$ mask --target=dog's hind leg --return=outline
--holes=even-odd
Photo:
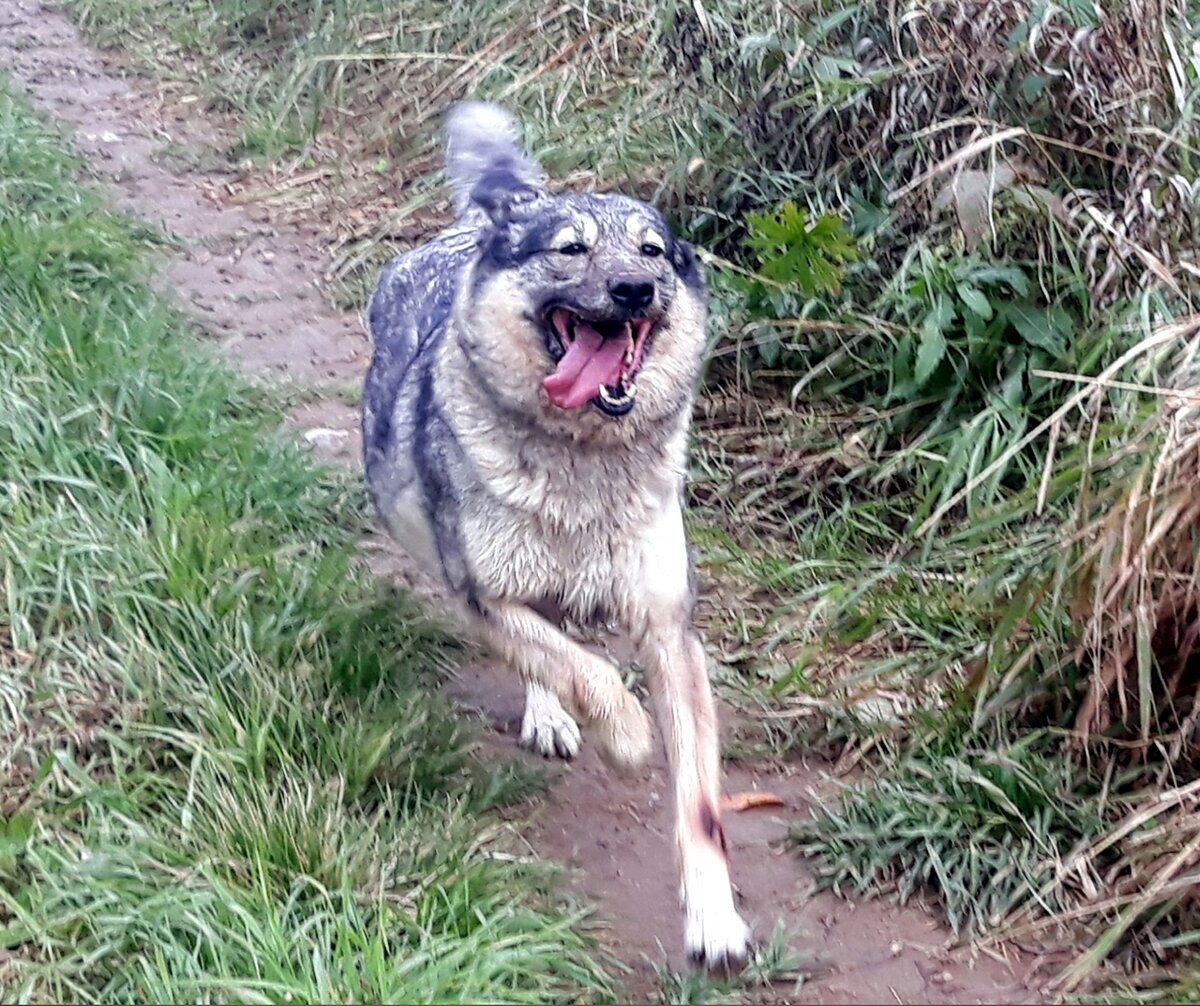
[[[581,736],[579,728],[572,716],[565,710],[555,694],[531,679],[526,686],[526,703],[522,723],[520,743],[522,747],[534,751],[548,758],[556,755],[569,760],[578,753],[581,743]]]
[[[681,894],[685,915],[685,944],[690,960],[716,971],[736,971],[748,960],[751,931],[735,909],[721,819],[720,753],[716,709],[708,677],[703,645],[690,620],[693,601],[681,510],[672,506],[646,537],[640,568],[641,583],[633,585],[646,604],[636,632],[641,658],[647,672],[674,788],[676,820],[675,831],[681,878]]]
[[[518,670],[529,687],[554,694],[566,708],[574,710],[593,731],[603,754],[616,764],[633,767],[646,759],[652,744],[650,721],[644,708],[626,688],[617,670],[610,662],[575,643],[543,617],[521,602],[489,599],[482,602],[472,621],[475,632],[510,665]]]

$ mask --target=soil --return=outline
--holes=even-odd
[[[307,389],[289,420],[322,460],[357,466],[359,454],[358,411],[337,390],[357,387],[369,359],[369,340],[358,316],[331,310],[319,284],[328,260],[320,227],[279,219],[270,205],[247,197],[239,172],[218,156],[179,158],[178,149],[223,152],[221,126],[195,103],[165,100],[154,82],[137,76],[115,55],[95,51],[61,10],[36,0],[0,0],[0,63],[43,115],[70,130],[75,148],[121,210],[162,226],[179,243],[157,279],[195,318],[201,330],[246,370]],[[809,894],[812,872],[780,841],[829,786],[827,765],[736,763],[726,769],[726,792],[763,789],[781,796],[785,806],[729,814],[726,824],[740,907],[763,939],[782,921],[807,973],[801,989],[788,984],[748,992],[756,1001],[826,1003],[1009,1003],[1041,1001],[1032,960],[1010,951],[1008,959],[953,945],[950,933],[921,906],[900,907],[883,900],[853,903],[828,892]],[[537,854],[566,864],[568,884],[597,903],[610,949],[631,968],[629,990],[638,999],[660,994],[655,967],[683,968],[667,784],[662,756],[634,777],[613,775],[601,763],[585,741],[585,750],[575,762],[555,768],[551,792],[533,808],[527,837]],[[479,663],[462,669],[448,691],[462,708],[483,718],[488,752],[516,752],[522,698],[519,684],[498,668]],[[405,576],[404,562],[375,535],[365,545],[375,568]]]

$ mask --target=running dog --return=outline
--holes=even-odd
[[[692,960],[716,970],[736,969],[748,959],[751,933],[734,906],[721,821],[718,727],[702,643],[692,623],[695,591],[682,513],[689,422],[705,338],[706,290],[692,247],[673,236],[663,217],[647,204],[619,195],[553,195],[519,143],[513,117],[494,105],[470,102],[455,106],[447,120],[447,169],[457,214],[454,223],[427,243],[395,258],[383,271],[367,309],[374,350],[364,389],[363,440],[367,481],[381,520],[406,551],[443,581],[465,626],[526,682],[522,744],[541,753],[569,758],[578,752],[581,720],[612,764],[637,766],[652,745],[650,719],[612,663],[567,637],[562,625],[616,624],[631,637],[648,678],[673,782],[686,949]]]

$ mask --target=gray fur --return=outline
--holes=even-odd
[[[543,188],[544,177],[540,167],[526,157],[520,145],[516,121],[508,111],[491,104],[480,102],[461,102],[453,108],[446,120],[447,158],[446,170],[457,215],[461,217],[468,211],[473,190],[487,170],[502,165],[508,167],[521,182],[535,189]]]
[[[644,203],[614,195],[549,195],[542,186],[541,173],[517,147],[515,124],[504,110],[471,102],[448,118],[448,169],[459,219],[431,242],[395,258],[382,273],[367,312],[375,350],[364,388],[363,441],[367,482],[381,518],[402,545],[446,583],[466,628],[526,678],[529,700],[521,738],[533,748],[570,757],[579,744],[569,709],[589,726],[611,762],[636,765],[650,750],[650,722],[611,664],[569,639],[546,615],[564,615],[579,623],[614,620],[632,637],[648,673],[675,785],[678,839],[688,952],[718,967],[745,958],[748,933],[732,903],[719,818],[719,768],[716,719],[701,643],[690,621],[694,598],[681,511],[691,404],[705,340],[704,282],[690,247],[673,237],[661,215]],[[544,383],[580,332],[608,347],[629,340],[618,382],[580,405],[554,397]],[[635,333],[645,340],[640,370],[633,350]],[[552,319],[572,319],[566,341]]]

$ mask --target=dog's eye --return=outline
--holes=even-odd
[[[643,244],[640,249],[642,254],[648,257],[656,257],[661,256],[664,252],[663,246],[648,242]]]
[[[565,255],[574,256],[584,254],[588,251],[587,247],[583,244],[579,242],[571,242],[558,248],[558,252]]]

